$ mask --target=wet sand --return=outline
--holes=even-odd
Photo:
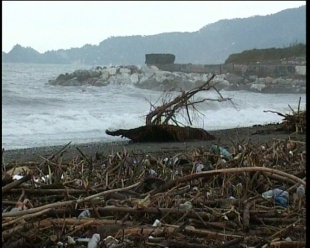
[[[131,143],[127,140],[122,142],[98,142],[70,145],[66,148],[63,154],[63,161],[69,161],[76,157],[81,155],[77,148],[79,148],[87,157],[94,157],[98,151],[98,153],[108,155],[126,149],[126,151],[131,152],[148,154],[157,153],[169,153],[186,151],[195,148],[207,148],[212,144],[216,144],[227,147],[229,148],[235,144],[245,144],[249,142],[256,144],[260,144],[265,143],[273,139],[293,139],[291,140],[305,141],[307,135],[303,134],[292,134],[276,131],[274,131],[276,125],[270,125],[262,126],[245,127],[213,131],[208,131],[215,136],[217,140],[209,141],[177,142],[161,143]],[[33,162],[41,162],[45,160],[41,157],[49,158],[61,150],[66,144],[62,146],[52,146],[32,148],[25,149],[5,150],[3,156],[6,164],[12,163]]]

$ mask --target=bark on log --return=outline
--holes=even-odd
[[[106,130],[106,134],[113,136],[120,136],[125,137],[129,139],[134,142],[180,142],[200,140],[213,140],[216,138],[205,130],[200,128],[184,127],[177,126],[171,125],[147,125],[145,126],[141,126],[137,128],[131,129],[121,129],[113,131]]]

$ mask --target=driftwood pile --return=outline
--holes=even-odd
[[[145,126],[141,126],[136,128],[130,129],[106,130],[106,134],[114,136],[121,136],[129,139],[133,142],[179,142],[205,140],[213,140],[216,138],[203,129],[191,127],[192,123],[192,116],[193,112],[201,113],[194,105],[208,101],[231,101],[231,98],[224,98],[215,87],[216,84],[210,84],[215,75],[212,75],[204,84],[189,91],[185,91],[181,90],[180,94],[175,97],[176,98],[171,99],[166,95],[161,97],[162,104],[158,106],[150,103],[151,110],[145,117]],[[198,93],[211,90],[211,89],[215,90],[218,94],[220,99],[206,98],[195,100],[194,96]],[[179,122],[177,116],[183,113],[185,116],[190,126],[186,126],[182,123]]]
[[[89,157],[80,150],[81,156],[74,158],[68,163],[62,163],[61,154],[67,148],[65,147],[56,155],[41,162],[32,162],[14,165],[3,165],[2,188],[2,247],[170,247],[306,247],[306,205],[304,188],[306,188],[306,163],[305,142],[289,140],[272,140],[264,144],[258,144],[235,142],[224,154],[223,149],[194,149],[178,153],[168,153],[158,152],[151,154],[125,150],[108,155],[98,152],[95,157]],[[270,199],[261,197],[263,193],[276,188],[288,192],[287,202],[277,202],[272,195]],[[13,180],[12,175],[21,175],[19,180]]]
[[[277,131],[293,132],[298,133],[306,133],[306,109],[301,111],[300,106],[301,98],[299,99],[298,108],[296,112],[290,105],[288,105],[292,112],[291,114],[284,114],[279,112],[267,110],[269,111],[263,111],[265,112],[270,112],[278,114],[278,115],[283,117],[283,121],[282,122],[277,129]]]

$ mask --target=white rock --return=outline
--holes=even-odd
[[[149,73],[153,73],[154,72],[150,67],[143,65],[145,66],[142,66],[140,70],[142,71],[140,72]]]
[[[306,66],[295,66],[295,74],[300,75],[304,75],[305,77],[306,73]]]
[[[148,75],[144,75],[140,78],[139,83],[142,83],[148,80],[150,77],[146,76]]]
[[[266,79],[267,83],[271,84],[273,81],[275,79],[269,76],[267,76]]]
[[[160,77],[165,77],[171,74],[171,72],[165,71],[156,71],[155,74],[155,76]]]
[[[258,78],[255,83],[258,82],[256,83],[264,84],[268,84],[269,83],[267,79],[265,78]]]
[[[201,78],[201,75],[197,73],[189,73],[188,75],[192,78],[197,78],[195,77],[200,78]]]
[[[159,71],[158,67],[157,67],[153,65],[151,65],[150,68],[152,71]]]
[[[109,74],[109,69],[105,68],[101,70],[101,73],[104,74]]]
[[[208,74],[203,74],[201,78],[202,81],[206,82],[210,77]]]
[[[252,84],[250,88],[253,89],[255,89],[259,91],[263,91],[261,90],[263,89],[267,86],[264,84],[259,84],[253,83],[255,84]]]
[[[156,76],[155,78],[157,82],[163,83],[162,82],[167,78],[164,77]]]
[[[110,75],[115,75],[117,72],[117,68],[113,67],[111,68],[109,68],[108,71]]]
[[[131,75],[130,78],[131,83],[135,84],[139,82],[139,75],[136,73],[135,73]]]
[[[131,70],[127,68],[120,68],[120,71],[118,72],[122,73],[131,74]]]
[[[288,84],[288,81],[284,79],[280,78],[278,78],[277,81],[278,84]]]
[[[256,75],[251,75],[250,77],[249,75],[249,80],[254,81],[258,78]]]
[[[171,73],[177,77],[182,77],[180,78],[185,77],[185,74],[181,72],[173,72]]]
[[[106,72],[102,73],[102,75],[100,77],[101,79],[106,80],[109,78],[109,73],[107,72]]]
[[[117,82],[117,80],[115,76],[110,76],[112,77],[109,77],[108,81],[107,79],[108,84],[116,84]]]

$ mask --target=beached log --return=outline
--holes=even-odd
[[[129,139],[134,142],[179,142],[201,140],[213,140],[216,138],[205,130],[200,128],[184,127],[177,126],[171,125],[147,125],[145,126],[141,126],[137,128],[131,129],[121,129],[113,131],[106,130],[106,134],[113,136],[120,136],[125,137]]]

